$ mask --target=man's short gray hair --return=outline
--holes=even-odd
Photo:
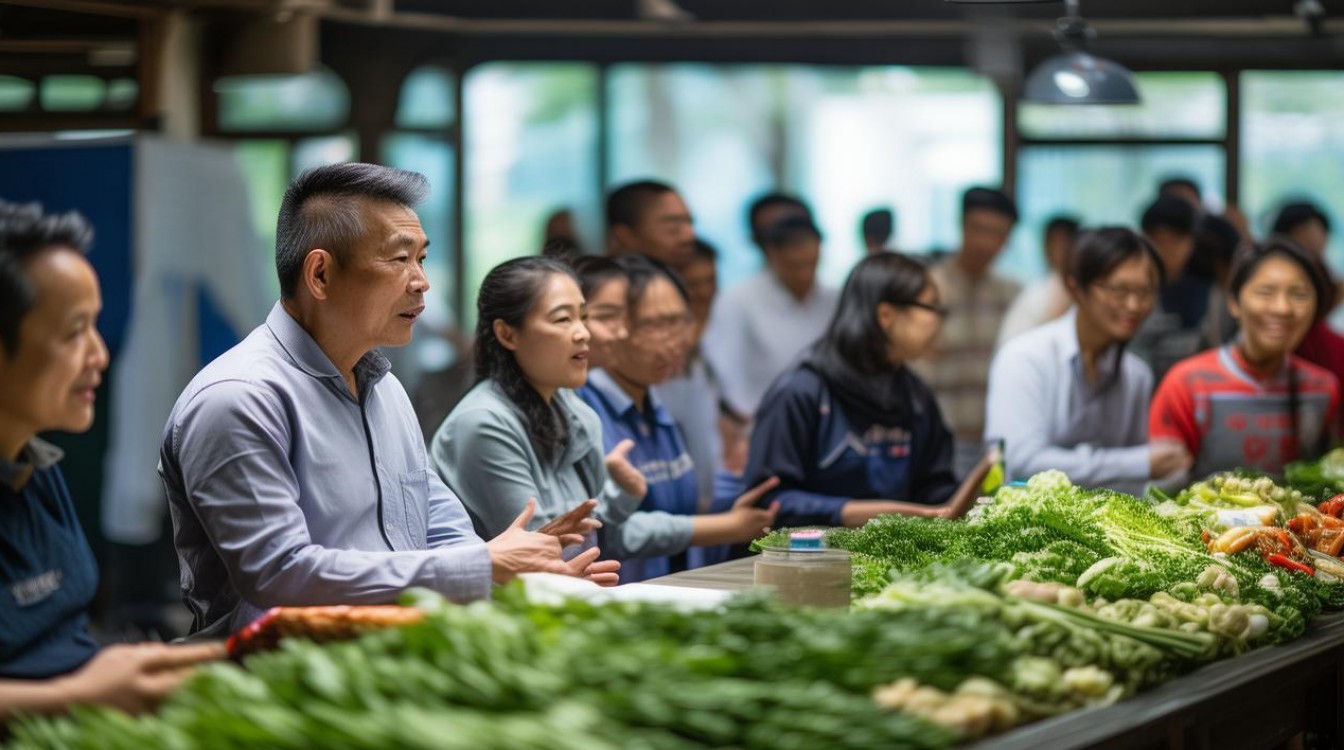
[[[321,248],[330,251],[339,262],[346,262],[365,232],[362,217],[365,200],[384,201],[411,208],[423,202],[429,191],[428,179],[419,173],[368,163],[342,163],[306,170],[291,183],[283,198],[277,223],[276,246],[276,267],[283,299],[292,297],[298,288],[304,260],[311,250]]]

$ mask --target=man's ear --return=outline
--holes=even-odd
[[[619,253],[623,253],[632,252],[639,244],[636,235],[631,227],[621,224],[615,224],[610,227],[610,234],[614,248]]]
[[[517,350],[517,343],[516,330],[501,319],[495,319],[492,324],[492,329],[496,338],[505,349],[512,352]]]
[[[330,252],[320,248],[310,250],[303,260],[301,280],[302,284],[314,299],[327,299],[329,286],[334,268],[335,260]]]

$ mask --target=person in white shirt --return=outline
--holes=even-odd
[[[1155,306],[1163,278],[1163,263],[1150,242],[1127,228],[1111,227],[1084,233],[1076,245],[1064,278],[1075,305],[1062,317],[1009,341],[993,359],[988,386],[985,440],[1004,440],[1006,469],[1010,478],[1023,478],[1047,469],[1059,469],[1082,486],[1104,487],[1138,494],[1150,478],[1160,479],[1189,469],[1191,456],[1181,444],[1171,441],[1149,442],[1147,413],[1153,385],[1151,369],[1125,347]]]
[[[1046,224],[1043,239],[1043,248],[1048,267],[1048,275],[1027,287],[1016,297],[1005,316],[999,330],[995,350],[1000,349],[1008,341],[1025,332],[1059,317],[1065,313],[1072,304],[1063,280],[1071,248],[1076,240],[1080,224],[1075,218],[1060,215],[1052,218]]]
[[[769,386],[807,346],[823,334],[836,305],[836,292],[817,283],[816,274],[821,248],[821,233],[808,217],[788,217],[762,230],[761,243],[767,266],[756,276],[723,293],[715,304],[703,345],[705,356],[719,377],[724,401],[737,415],[752,415]]]

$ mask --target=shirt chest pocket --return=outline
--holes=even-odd
[[[818,468],[831,476],[847,478],[847,485],[861,476],[874,498],[891,499],[907,499],[909,492],[909,479],[911,442],[907,440],[865,443],[856,436],[850,435],[821,460]]]
[[[397,474],[397,485],[399,489],[404,513],[406,533],[410,540],[412,549],[427,549],[428,499],[428,478],[426,468]]]
[[[865,468],[870,486],[883,498],[898,500],[909,500],[910,442],[903,442],[884,442],[868,446],[868,451],[865,457]]]

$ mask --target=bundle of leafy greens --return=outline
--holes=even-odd
[[[946,748],[956,740],[955,733],[923,719],[881,708],[869,695],[875,688],[906,678],[949,691],[973,674],[1000,681],[1009,674],[1016,646],[1002,626],[947,609],[895,612],[791,609],[746,596],[711,614],[649,604],[532,604],[513,588],[501,591],[495,603],[457,607],[432,598],[420,602],[430,610],[422,623],[329,645],[286,640],[278,651],[249,656],[242,667],[229,663],[206,666],[153,716],[131,718],[110,709],[82,709],[66,719],[26,719],[16,727],[12,749],[83,748],[102,750],[272,748],[559,748],[563,749],[741,747]]]
[[[1132,623],[1124,619],[1103,617],[1086,608],[1006,593],[1003,583],[1012,573],[1012,565],[963,562],[935,565],[916,573],[898,576],[887,589],[861,602],[860,607],[898,612],[947,610],[974,614],[980,621],[995,622],[1006,628],[1022,653],[1052,661],[1059,673],[1068,668],[1095,668],[1108,672],[1126,695],[1146,686],[1162,682],[1216,656],[1217,640],[1208,633],[1183,631]],[[1058,684],[1023,679],[1023,674],[1009,675],[1006,685],[1039,701],[1062,697]]]
[[[1285,479],[1291,487],[1309,496],[1322,499],[1336,493],[1344,492],[1344,448],[1336,448],[1315,461],[1301,461],[1292,463],[1285,467]]]
[[[855,563],[854,594],[857,599],[878,592],[896,576],[917,572],[949,560],[1012,564],[1012,577],[1077,586],[1090,598],[1144,602],[1159,594],[1177,596],[1188,604],[1197,595],[1214,593],[1227,599],[1227,606],[1242,604],[1264,607],[1269,627],[1256,643],[1279,643],[1298,637],[1323,605],[1344,606],[1344,586],[1328,586],[1303,575],[1282,575],[1253,553],[1231,556],[1210,555],[1200,537],[1206,522],[1199,507],[1207,493],[1233,495],[1240,506],[1300,502],[1301,498],[1263,478],[1230,474],[1188,490],[1161,506],[1125,494],[1076,487],[1061,472],[1044,472],[1033,477],[1023,486],[1005,486],[966,522],[898,516],[879,517],[860,529],[834,529],[827,532],[826,544],[851,551]],[[1211,569],[1235,584],[1235,595],[1196,584]],[[787,529],[760,541],[761,545],[788,545]],[[1226,653],[1245,649],[1245,642],[1225,644]]]

